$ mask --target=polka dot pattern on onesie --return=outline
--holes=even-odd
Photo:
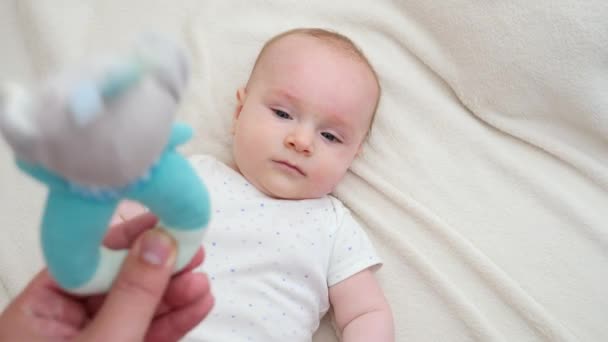
[[[319,321],[329,308],[328,287],[333,285],[364,269],[380,263],[370,242],[361,228],[342,204],[332,197],[310,200],[278,200],[267,197],[244,179],[240,174],[209,156],[196,156],[191,161],[209,189],[213,213],[204,244],[207,256],[201,269],[208,274],[216,301],[215,307],[207,318],[186,337],[185,341],[309,341],[318,327]]]

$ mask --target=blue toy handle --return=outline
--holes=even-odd
[[[127,250],[111,250],[103,246],[102,242],[112,215],[118,205],[119,199],[85,200],[77,193],[66,191],[64,187],[55,188],[51,187],[48,197],[42,224],[42,241],[43,251],[51,275],[66,291],[78,294],[94,294],[108,291],[115,278],[127,253]],[[125,193],[124,197],[137,201],[149,208],[159,219],[159,228],[163,229],[175,239],[178,248],[175,272],[186,266],[199,249],[204,232],[210,218],[210,205],[209,196],[206,188],[188,161],[177,152],[170,150],[164,153],[150,180],[144,186],[133,189]]]

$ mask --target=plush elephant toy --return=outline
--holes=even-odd
[[[43,254],[51,275],[68,292],[79,294],[101,293],[109,289],[126,255],[126,250],[111,250],[101,245],[109,223],[120,200],[129,199],[141,203],[159,217],[159,226],[173,236],[178,246],[176,271],[184,267],[197,251],[210,216],[210,205],[207,190],[187,160],[176,151],[176,147],[190,139],[192,131],[189,126],[174,122],[175,112],[189,75],[188,61],[182,51],[168,41],[156,36],[150,36],[138,41],[131,52],[58,74],[29,91],[13,84],[3,88],[0,106],[0,130],[13,150],[18,168],[48,186],[49,190],[41,226]]]

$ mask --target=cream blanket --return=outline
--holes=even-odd
[[[262,42],[279,31],[298,26],[319,26],[336,29],[350,36],[366,51],[381,77],[383,96],[376,123],[363,154],[336,193],[365,225],[386,264],[378,274],[394,312],[398,341],[608,341],[608,332],[608,108],[608,4],[603,0],[514,0],[508,1],[348,0],[221,0],[207,1],[185,0],[88,0],[5,0],[1,6],[3,51],[0,62],[3,80],[9,76],[33,81],[51,70],[97,50],[119,46],[144,29],[173,35],[191,51],[196,74],[180,115],[197,128],[197,139],[186,148],[188,153],[205,152],[229,159],[229,126],[236,88],[244,82]],[[41,266],[36,230],[44,195],[43,188],[16,172],[5,146],[0,147],[0,225],[0,277],[4,291],[1,304],[9,301]],[[334,333],[326,319],[313,341],[335,341]]]

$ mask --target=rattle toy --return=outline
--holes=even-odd
[[[132,52],[51,77],[29,92],[16,85],[4,86],[0,100],[0,130],[13,150],[18,168],[49,187],[41,227],[41,240],[44,257],[51,275],[65,291],[77,294],[92,294],[108,291],[127,253],[127,250],[111,250],[101,245],[109,223],[120,200],[129,199],[143,204],[159,218],[159,226],[175,239],[178,249],[175,272],[186,266],[198,249],[210,216],[209,198],[206,188],[187,160],[175,148],[190,139],[192,131],[189,126],[174,122],[175,112],[189,75],[189,65],[183,52],[171,43],[158,37],[152,36],[137,42]]]

